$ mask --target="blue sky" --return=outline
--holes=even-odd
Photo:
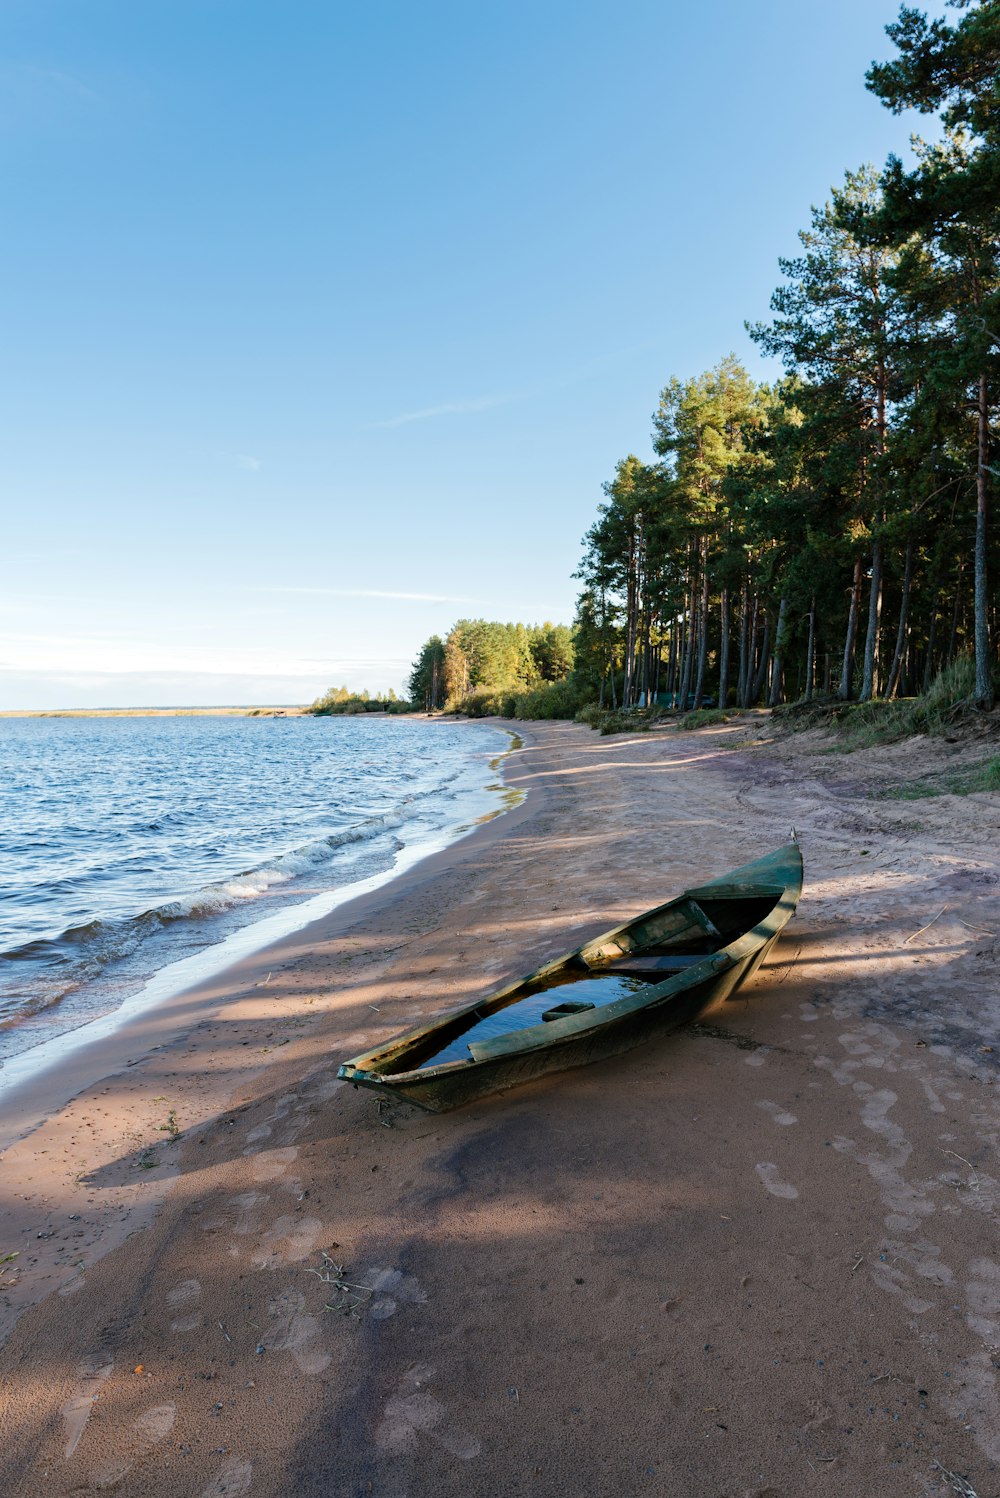
[[[929,122],[890,116],[864,88],[865,67],[892,52],[882,28],[897,14],[896,0],[701,0],[551,0],[346,6],[333,0],[5,0],[0,25],[0,169],[4,201],[0,467],[6,564],[0,606],[0,707],[304,701],[331,684],[399,689],[421,641],[461,616],[571,620],[580,542],[618,457],[649,452],[650,416],[667,379],[701,372],[731,350],[767,376],[742,323],[765,316],[782,255],[845,169],[906,149],[909,131]]]

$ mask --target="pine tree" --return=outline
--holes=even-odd
[[[917,235],[926,253],[926,275],[909,286],[910,302],[948,334],[932,377],[938,388],[947,387],[973,414],[969,460],[975,475],[974,609],[975,697],[979,706],[990,707],[993,699],[988,582],[989,503],[992,485],[992,426],[1000,383],[1000,11],[997,0],[960,1],[967,13],[955,27],[904,6],[896,23],[886,28],[900,55],[888,63],[873,65],[868,74],[868,87],[895,113],[911,106],[925,113],[940,111],[947,132],[940,145],[920,147],[916,168],[906,172],[898,158],[890,158],[883,179],[885,206],[872,228],[887,242],[907,242]]]

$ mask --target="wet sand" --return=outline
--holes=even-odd
[[[998,1493],[1000,1309],[996,932],[1000,931],[999,808],[995,794],[904,803],[880,796],[894,781],[967,752],[938,742],[831,757],[813,734],[776,744],[746,741],[741,728],[603,739],[574,724],[538,724],[507,763],[507,779],[530,792],[525,806],[397,881],[175,1003],[33,1101],[50,1119],[6,1150],[0,1166],[0,1260],[0,1308],[12,1330],[0,1356],[0,1491],[13,1494],[234,1495],[632,1495],[793,1498],[812,1487],[834,1495]],[[807,868],[801,909],[758,978],[704,1023],[607,1064],[560,1075],[446,1116],[393,1107],[335,1081],[338,1060],[529,968],[616,922],[782,842],[795,825]]]

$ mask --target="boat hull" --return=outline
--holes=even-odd
[[[798,846],[794,842],[764,858],[703,885],[601,937],[488,998],[344,1063],[337,1074],[344,1080],[434,1112],[445,1112],[555,1072],[610,1059],[694,1020],[731,998],[762,962],[796,908],[801,889],[802,867]],[[578,967],[592,973],[607,971],[608,951],[643,953],[642,935],[678,919],[676,912],[693,908],[703,915],[698,901],[716,911],[727,909],[726,902],[742,902],[752,909],[754,900],[768,903],[767,912],[748,929],[733,934],[689,967],[631,997],[598,1009],[514,1031],[474,1047],[472,1059],[436,1065],[410,1064],[443,1033],[462,1034],[461,1025],[493,1007],[500,1008],[521,991],[567,981]]]

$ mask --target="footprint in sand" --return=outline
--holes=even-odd
[[[779,1105],[770,1101],[762,1100],[757,1102],[757,1107],[770,1114],[776,1124],[784,1126],[794,1125],[798,1121],[795,1115],[785,1110]]]
[[[798,1198],[799,1194],[798,1189],[793,1185],[781,1179],[776,1165],[772,1163],[758,1163],[755,1168],[758,1175],[768,1192],[775,1196],[789,1200]]]
[[[376,1268],[368,1269],[362,1279],[362,1283],[376,1292],[368,1303],[368,1315],[374,1320],[385,1320],[396,1312],[399,1302],[422,1305],[428,1298],[416,1279],[395,1268]]]
[[[254,1180],[261,1182],[275,1180],[285,1173],[286,1168],[297,1158],[298,1151],[295,1146],[261,1152],[253,1159],[252,1172]]]
[[[187,1306],[194,1306],[201,1297],[201,1286],[197,1280],[189,1279],[179,1284],[166,1295],[166,1304],[173,1309],[181,1309]],[[170,1332],[179,1333],[190,1331],[202,1324],[202,1313],[193,1311],[176,1318],[171,1323]]]
[[[79,1381],[77,1392],[61,1407],[66,1441],[64,1456],[67,1461],[74,1453],[105,1382],[113,1370],[113,1362],[95,1358],[82,1362],[76,1371]]]
[[[150,1408],[135,1420],[125,1440],[128,1454],[117,1459],[109,1465],[93,1473],[90,1479],[91,1485],[99,1489],[112,1487],[124,1478],[136,1462],[151,1451],[171,1433],[176,1417],[176,1406],[169,1403]]]
[[[968,1303],[967,1324],[992,1349],[1000,1345],[1000,1266],[988,1259],[978,1259],[970,1265],[971,1277],[966,1286],[966,1292]]]
[[[278,1218],[263,1235],[259,1246],[252,1255],[252,1263],[259,1268],[276,1268],[291,1262],[298,1262],[308,1257],[313,1251],[318,1240],[323,1236],[324,1230],[322,1222],[316,1218],[285,1215]]]
[[[251,1484],[253,1468],[251,1462],[232,1459],[225,1463],[218,1474],[203,1491],[201,1498],[238,1498],[247,1491]]]
[[[401,1381],[397,1392],[387,1403],[375,1435],[376,1444],[389,1456],[416,1453],[420,1436],[434,1441],[455,1457],[467,1461],[479,1456],[482,1448],[478,1438],[450,1420],[445,1405],[423,1389],[434,1377],[436,1371],[428,1365],[419,1364],[409,1369]]]
[[[180,1283],[167,1293],[166,1299],[168,1306],[177,1307],[195,1302],[201,1297],[201,1285],[196,1279],[190,1279]]]
[[[308,1095],[304,1100],[296,1093],[286,1094],[277,1100],[269,1118],[252,1128],[247,1134],[243,1152],[246,1157],[258,1153],[257,1147],[262,1141],[271,1137],[275,1126],[279,1127],[281,1136],[288,1141],[294,1140],[310,1120],[311,1104],[320,1104],[327,1099],[331,1091],[331,1079],[326,1075],[315,1078],[308,1088]]]
[[[170,1332],[177,1334],[185,1333],[196,1329],[203,1324],[204,1317],[199,1313],[194,1313],[176,1318],[170,1323]]]
[[[263,1338],[263,1344],[269,1351],[290,1353],[300,1370],[304,1373],[314,1375],[323,1372],[332,1360],[331,1354],[321,1349],[322,1325],[319,1317],[305,1312],[306,1299],[303,1294],[291,1288],[270,1302],[269,1315],[272,1321]]]
[[[305,1105],[321,1106],[328,1102],[345,1084],[337,1077],[336,1069],[325,1068],[308,1076],[302,1084]]]
[[[234,1233],[240,1236],[246,1236],[256,1230],[256,1215],[257,1209],[267,1204],[270,1199],[266,1193],[250,1191],[241,1194],[230,1199],[228,1205],[238,1213],[237,1220],[233,1228]]]

